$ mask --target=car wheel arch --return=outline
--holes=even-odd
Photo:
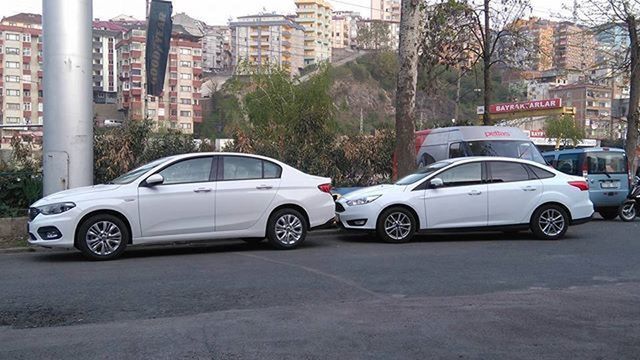
[[[272,215],[278,211],[282,209],[287,209],[285,208],[293,209],[299,212],[303,215],[305,223],[308,230],[310,227],[310,223],[309,216],[305,209],[301,206],[296,204],[290,203],[285,203],[287,204],[282,204],[276,207],[270,211],[269,216],[267,219],[271,218]]]
[[[129,234],[132,234],[132,229],[131,225],[129,221],[125,215],[115,210],[109,209],[100,209],[98,210],[94,210],[84,215],[76,225],[74,236],[74,246],[78,247],[77,246],[78,236],[78,232],[80,227],[82,223],[91,217],[100,214],[107,214],[112,215],[117,217],[124,222],[127,227]],[[133,235],[129,237],[128,245],[132,244]]]
[[[391,208],[403,208],[411,212],[416,222],[416,228],[417,230],[421,229],[420,224],[420,218],[418,214],[414,208],[406,204],[398,203],[394,203],[396,204],[389,204],[380,210],[376,219],[376,225],[380,219],[380,216],[387,210]]]
[[[549,201],[541,204],[534,209],[530,217],[530,222],[533,221],[533,217],[538,209],[539,209],[545,206],[551,205],[555,205],[561,207],[569,217],[569,222],[570,224],[573,220],[571,212],[567,206],[559,202],[553,201]]]

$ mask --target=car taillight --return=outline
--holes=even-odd
[[[328,193],[331,191],[332,187],[330,183],[326,183],[328,184],[324,184],[318,185],[318,189],[323,192]]]
[[[568,184],[572,186],[576,187],[582,191],[587,191],[589,190],[589,186],[587,182],[585,181],[569,181]]]
[[[582,172],[582,176],[585,178],[587,178],[588,174],[588,158],[583,161]]]

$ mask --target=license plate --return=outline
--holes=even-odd
[[[606,182],[602,182],[601,184],[601,187],[607,189],[618,188],[620,187],[620,183],[619,181],[617,182],[610,181]]]

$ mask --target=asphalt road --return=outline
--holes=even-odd
[[[366,235],[339,235],[331,230],[312,234],[302,248],[292,251],[272,251],[266,244],[248,245],[237,241],[175,248],[130,249],[121,260],[106,262],[87,262],[76,252],[43,252],[0,255],[0,359],[8,359],[404,359],[640,359],[640,220],[633,223],[595,221],[571,229],[563,241],[537,241],[526,233],[516,235],[490,234],[420,236],[416,242],[398,245],[378,243]]]

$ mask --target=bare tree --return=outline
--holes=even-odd
[[[492,99],[491,72],[494,65],[501,62],[509,66],[512,60],[512,56],[517,55],[517,50],[522,51],[527,49],[521,45],[527,41],[517,20],[524,18],[530,11],[529,0],[483,0],[482,5],[474,10],[475,24],[473,28],[473,46],[470,46],[469,51],[474,52],[482,61],[483,65],[484,87],[483,101],[485,109],[482,122],[486,125],[490,124],[488,109]]]
[[[638,23],[640,16],[640,1],[636,0],[585,0],[576,10],[576,15],[580,21],[590,26],[601,35],[607,35],[615,37],[621,33],[627,37],[628,43],[622,42],[613,48],[614,57],[610,58],[611,68],[621,70],[628,78],[630,93],[627,117],[627,129],[625,149],[628,157],[631,161],[632,171],[636,170],[636,150],[638,143],[638,139],[640,111],[640,45],[639,41],[640,31]]]
[[[406,176],[416,168],[414,139],[415,123],[415,107],[417,76],[419,32],[420,18],[420,0],[402,0],[399,45],[400,68],[398,74],[396,100],[396,143],[395,152],[398,177]]]

